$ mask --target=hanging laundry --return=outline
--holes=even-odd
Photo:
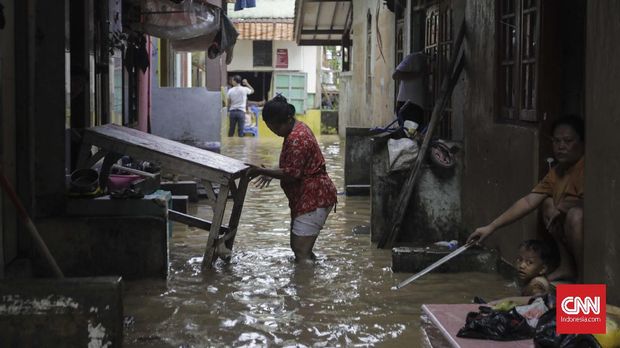
[[[256,6],[256,0],[236,0],[235,3],[234,11],[239,11],[244,9],[245,8],[257,7]]]

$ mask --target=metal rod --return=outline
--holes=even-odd
[[[464,245],[432,264],[421,271],[408,278],[391,289],[393,290],[397,290],[405,286],[435,269],[463,252],[475,243],[471,242]]]
[[[19,215],[29,231],[37,246],[43,254],[45,258],[50,265],[54,274],[58,278],[64,278],[63,274],[39,233],[36,227],[23,206],[19,198],[2,171],[2,167],[0,167],[0,186],[4,189],[15,206]]]

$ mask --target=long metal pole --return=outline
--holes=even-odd
[[[11,186],[8,180],[4,174],[0,165],[0,185],[7,193],[9,197],[17,209],[19,215],[29,231],[37,246],[43,254],[45,258],[50,265],[54,274],[58,278],[64,278],[63,274],[39,233],[36,227],[23,206],[16,193]]]
[[[432,264],[421,271],[408,278],[391,289],[393,290],[397,290],[405,286],[440,266],[463,252],[475,243],[471,242],[464,245]]]

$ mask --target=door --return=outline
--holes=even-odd
[[[274,72],[274,96],[278,93],[282,94],[283,96],[287,98],[288,102],[294,106],[297,114],[305,114],[307,107],[307,103],[306,82],[307,78],[306,73],[302,73],[296,72],[292,73],[288,72]]]

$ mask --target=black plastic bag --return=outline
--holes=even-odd
[[[534,341],[535,347],[540,348],[600,348],[600,346],[596,340],[592,335],[576,334],[558,334],[556,331],[556,312],[554,307],[540,317],[535,332]]]
[[[508,341],[528,339],[534,337],[534,331],[528,324],[525,318],[518,313],[513,309],[509,311],[496,311],[488,307],[481,306],[479,312],[472,312],[468,313],[465,326],[458,331],[457,337],[466,338],[484,339],[500,341]]]

